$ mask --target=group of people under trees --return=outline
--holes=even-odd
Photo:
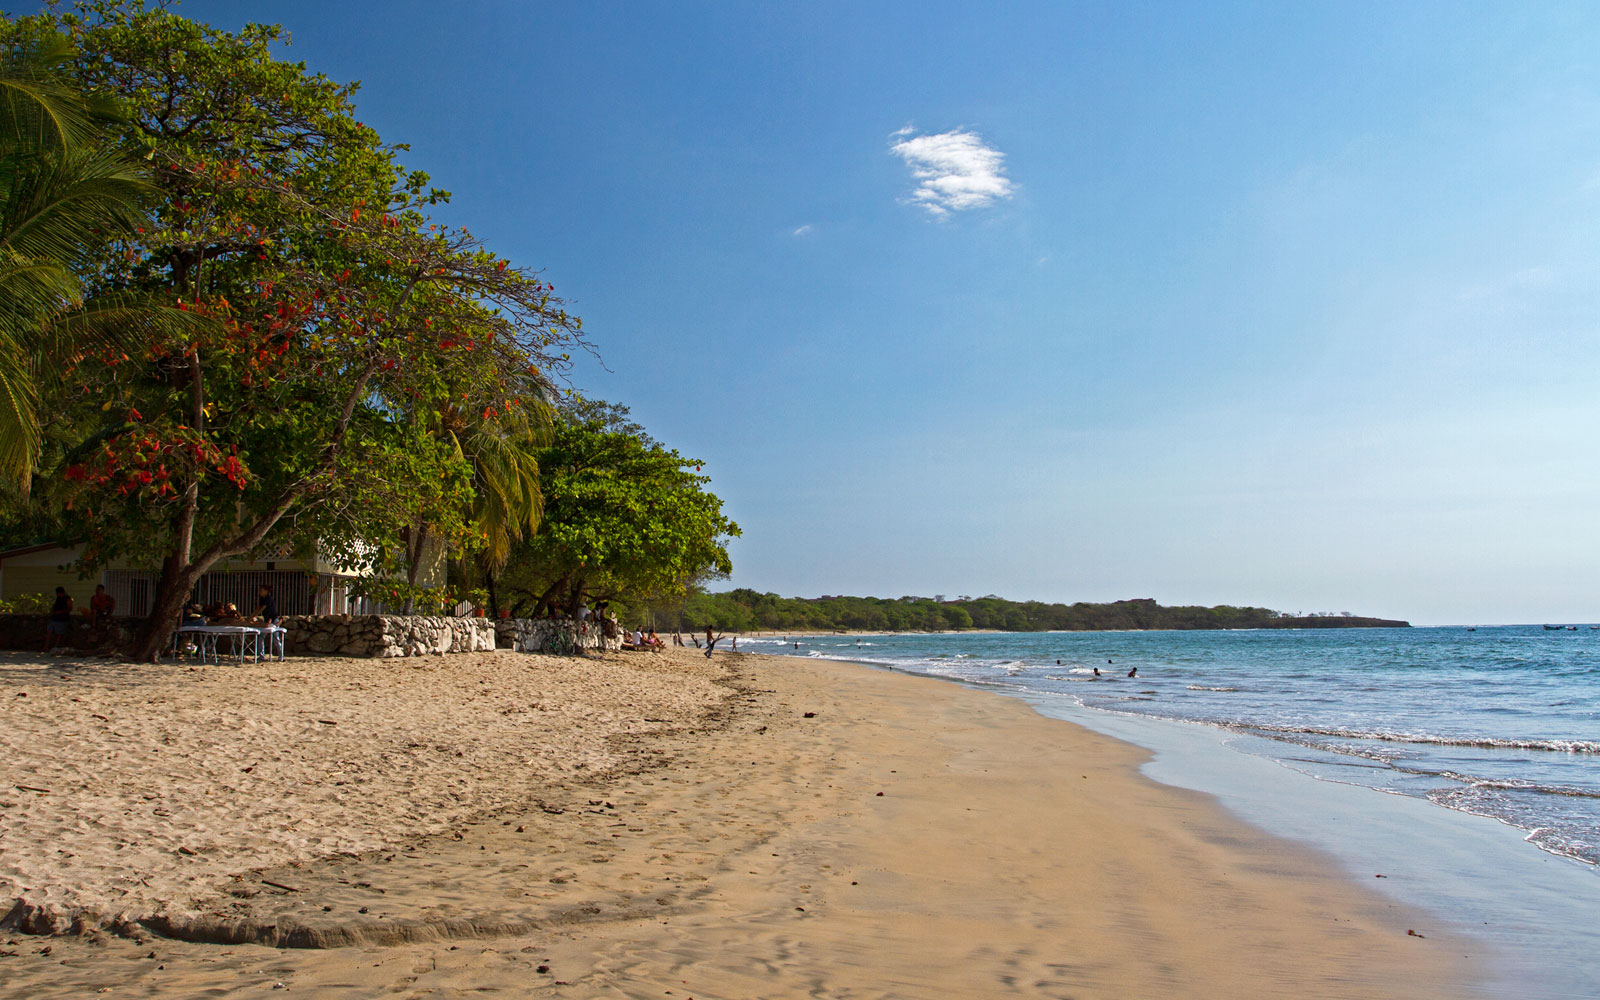
[[[240,613],[236,605],[230,602],[215,602],[209,605],[203,605],[193,598],[184,605],[180,619],[181,624],[187,626],[247,620],[269,626],[277,625],[281,619],[271,584],[260,584],[250,617],[246,620]]]
[[[75,602],[64,586],[57,586],[52,606],[47,619],[47,629],[44,649],[47,651],[64,644],[70,631]],[[184,605],[180,621],[182,625],[203,625],[211,621],[240,619],[236,605],[226,602],[218,602],[205,606],[192,599]],[[98,628],[109,623],[115,611],[116,599],[99,583],[90,599],[87,615],[91,628]],[[281,619],[271,585],[260,584],[252,617],[266,625],[276,625]]]
[[[45,647],[46,651],[64,643],[69,632],[75,605],[74,600],[63,586],[56,586],[52,608],[48,614]],[[92,629],[109,623],[115,609],[116,601],[106,590],[104,584],[98,584],[95,589],[86,612]]]

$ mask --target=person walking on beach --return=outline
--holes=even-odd
[[[63,586],[56,586],[55,591],[55,599],[48,617],[45,650],[48,651],[57,645],[64,644],[70,627],[73,608],[73,602]]]

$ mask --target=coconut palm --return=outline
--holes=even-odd
[[[473,469],[473,497],[470,518],[483,533],[483,544],[473,560],[489,591],[491,605],[496,604],[495,577],[509,558],[512,542],[538,530],[543,508],[537,452],[542,444],[551,418],[547,407],[541,404],[519,408],[495,421],[475,419],[462,426],[446,429],[459,452],[469,460]]]
[[[0,55],[0,479],[24,490],[39,450],[40,434],[37,414],[41,377],[48,377],[52,359],[88,342],[115,342],[120,329],[157,318],[141,304],[112,297],[85,306],[84,276],[96,270],[106,245],[116,234],[130,232],[141,217],[141,202],[154,191],[140,170],[118,152],[106,131],[105,109],[73,89],[60,73],[72,50],[58,35],[27,49]]]

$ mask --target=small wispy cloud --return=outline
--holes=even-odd
[[[810,224],[804,224],[792,230],[792,236],[798,238],[802,238],[813,232],[813,226]]]
[[[954,212],[986,207],[1011,196],[1014,184],[1004,173],[1004,154],[985,144],[978,134],[959,128],[942,133],[918,135],[913,127],[907,126],[891,134],[890,152],[904,160],[917,184],[909,200],[923,207],[936,217],[945,217]]]

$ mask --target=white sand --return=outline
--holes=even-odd
[[[921,1000],[970,997],[1447,1000],[1476,995],[1474,949],[1437,916],[1408,911],[1339,873],[1327,858],[1247,828],[1206,796],[1157,785],[1140,776],[1141,750],[1036,714],[1023,702],[935,681],[817,660],[698,654],[672,649],[585,663],[504,654],[397,662],[325,660],[246,668],[45,668],[19,660],[0,665],[5,786],[0,851],[13,894],[101,914],[201,906],[176,940],[152,935],[170,922],[48,938],[7,934],[0,950],[0,994],[62,1000],[101,994],[171,998],[273,995],[280,989],[331,1000],[405,996],[621,997],[720,1000],[783,995]],[[400,841],[406,848],[317,861],[315,855]]]
[[[18,902],[49,924],[114,925],[160,912],[179,916],[216,900],[229,873],[344,853],[365,852],[448,830],[466,819],[524,805],[563,774],[607,772],[636,752],[613,739],[689,723],[726,696],[713,682],[718,669],[680,658],[668,674],[664,658],[628,653],[578,660],[500,652],[397,660],[301,659],[241,666],[136,665],[0,654],[0,915]]]

